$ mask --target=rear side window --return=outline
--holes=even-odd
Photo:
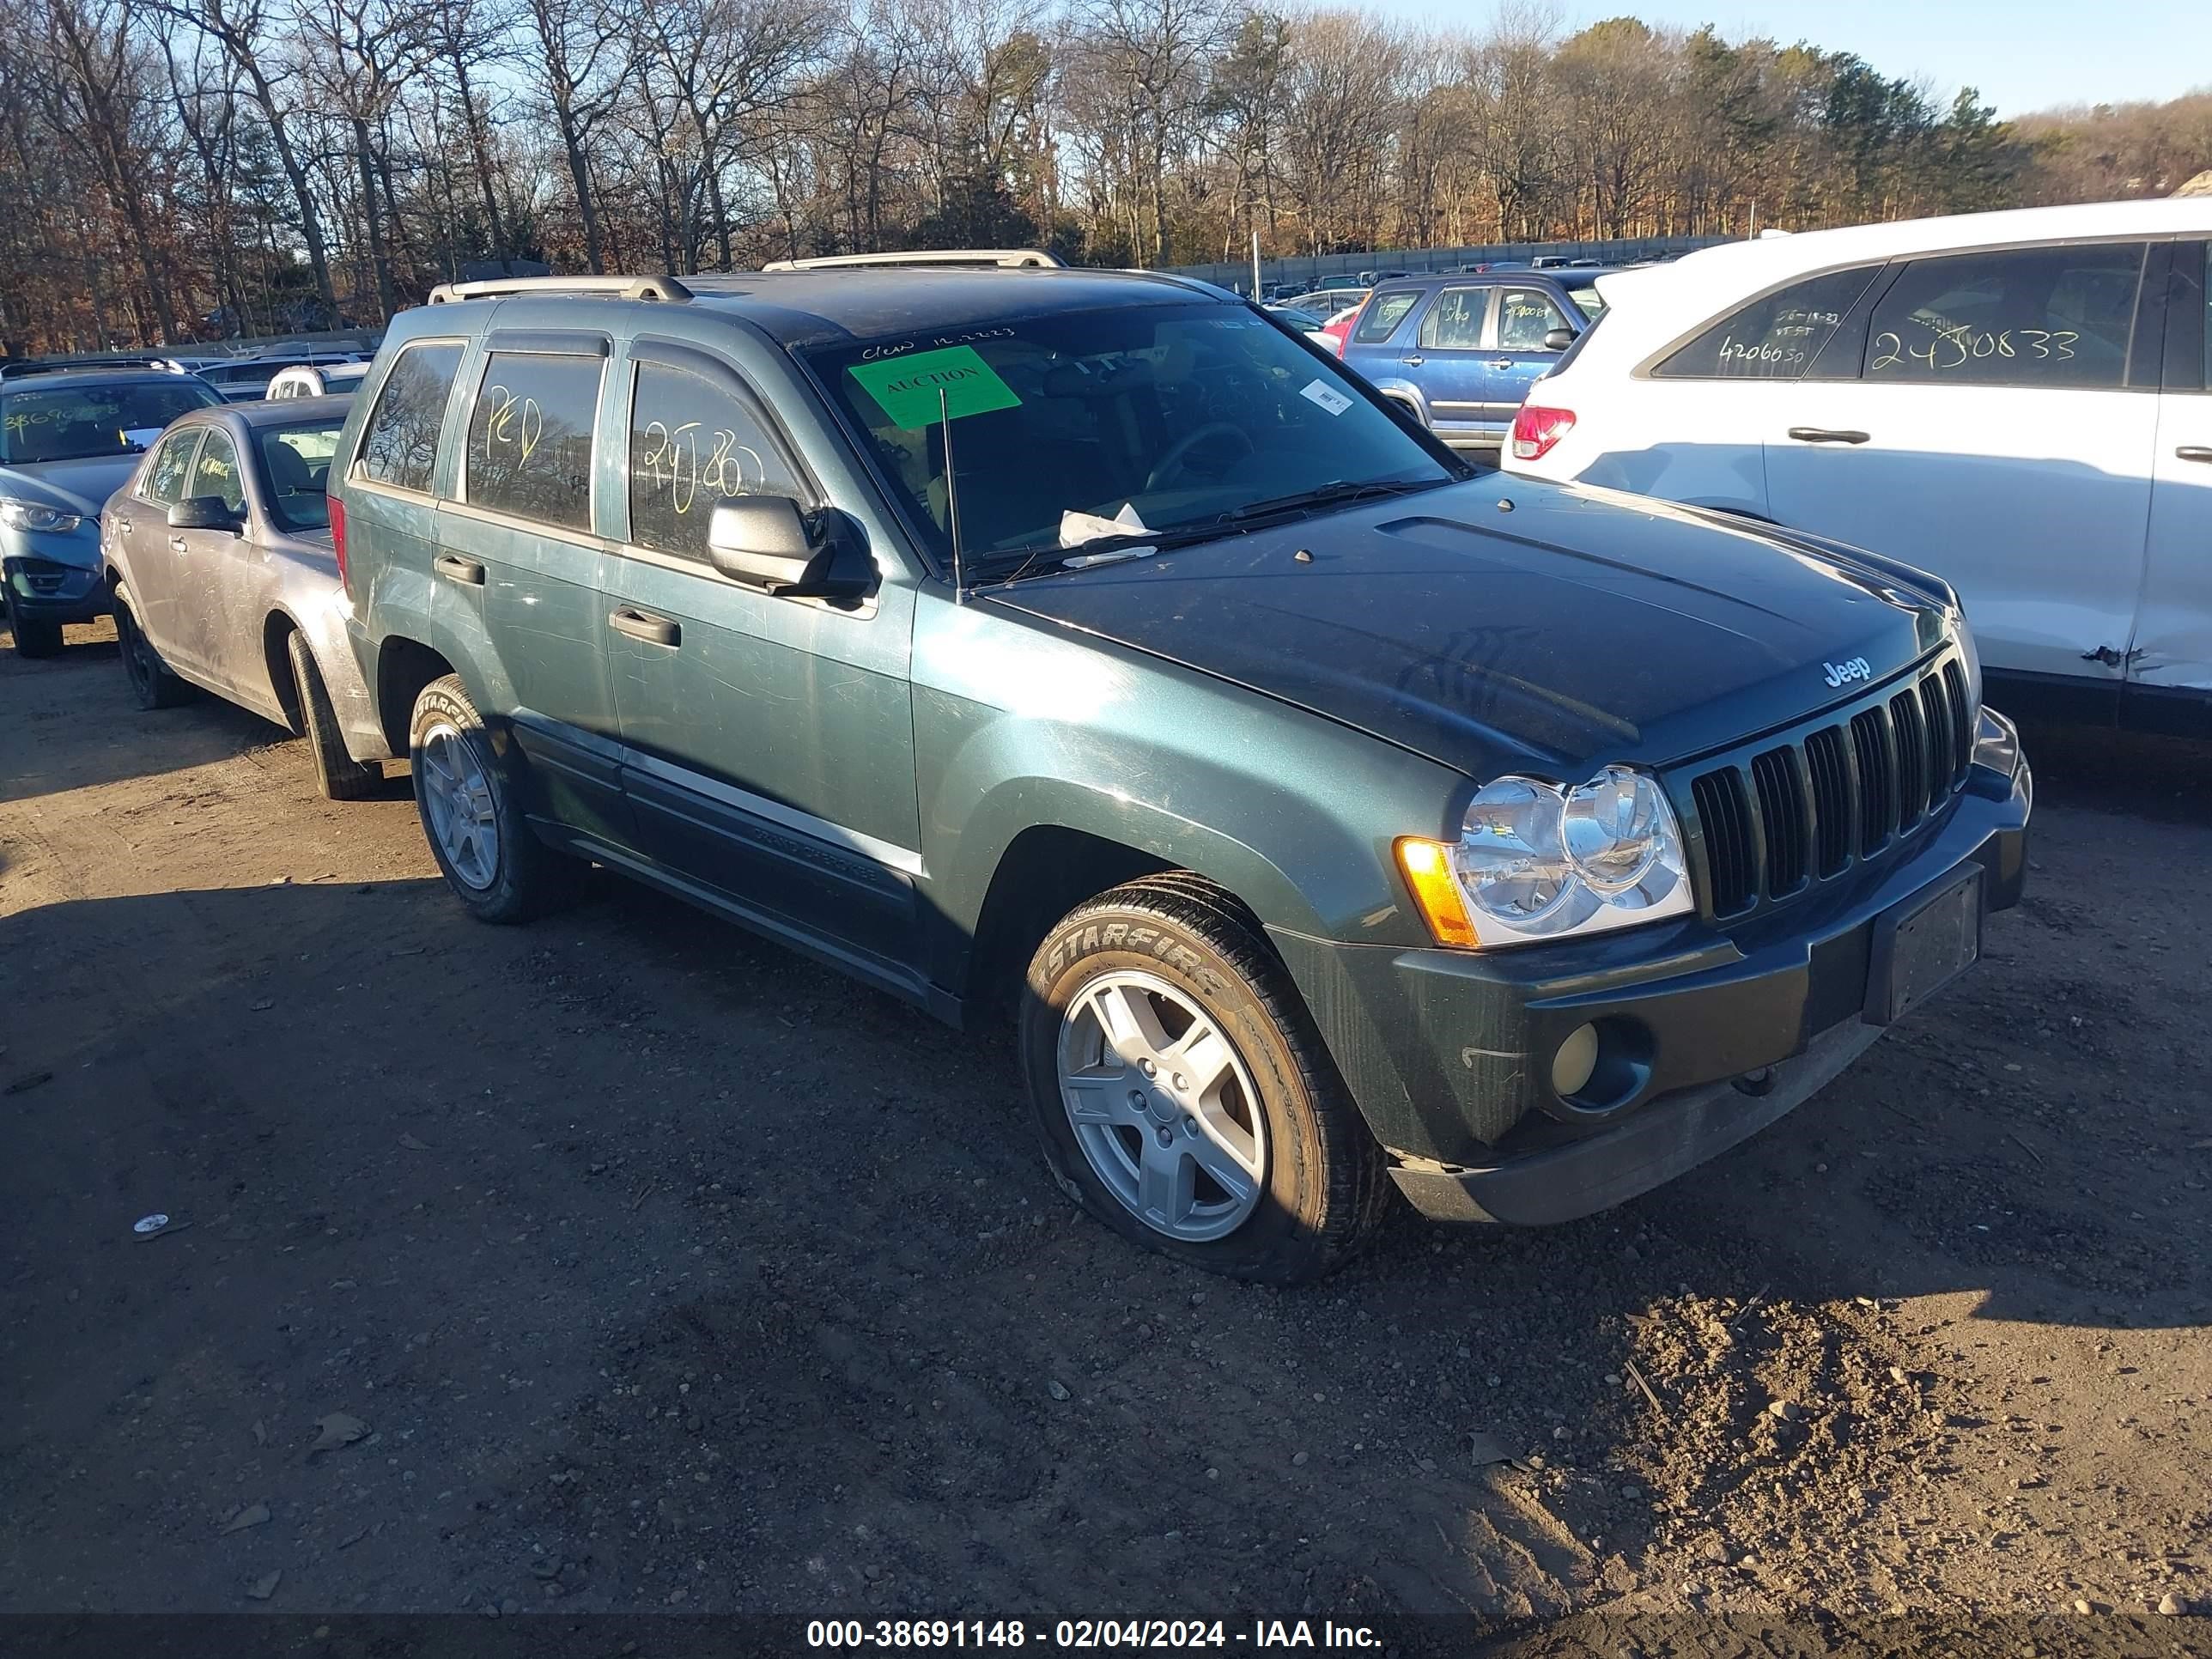
[[[148,470],[144,489],[145,497],[150,501],[173,506],[184,499],[185,483],[202,432],[196,428],[174,434],[165,441]]]
[[[1535,351],[1544,349],[1546,337],[1553,330],[1569,327],[1568,321],[1549,294],[1540,289],[1508,289],[1502,293],[1498,315],[1498,343],[1500,349],[1514,351]]]
[[[440,436],[449,397],[464,349],[459,343],[432,343],[404,347],[392,366],[362,438],[356,468],[362,477],[403,489],[428,493],[433,489]]]
[[[468,429],[465,492],[469,502],[556,527],[587,531],[591,526],[593,434],[604,357],[494,351],[488,359]]]
[[[1492,289],[1486,286],[1446,288],[1422,323],[1420,344],[1428,349],[1480,349]]]
[[[1387,341],[1421,298],[1418,289],[1388,293],[1373,297],[1362,313],[1352,337],[1358,343],[1377,343]]]
[[[1874,310],[1865,371],[1869,381],[2087,388],[2119,387],[2124,381],[2146,246],[2130,243],[1996,251],[1916,261],[1905,266]]]
[[[209,496],[219,497],[232,512],[242,511],[246,501],[237,451],[228,434],[212,428],[206,434],[185,493],[189,500]]]
[[[734,390],[683,369],[643,362],[636,368],[629,434],[630,542],[640,546],[705,559],[708,523],[717,502],[740,495],[763,494],[804,498],[808,493],[751,407]]]
[[[1790,380],[1804,376],[1881,269],[1877,265],[1827,273],[1781,289],[1744,305],[1673,354],[1651,371],[1656,377]]]

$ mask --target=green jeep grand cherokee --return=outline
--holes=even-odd
[[[396,752],[409,752],[428,843],[461,902],[487,921],[520,921],[559,901],[590,860],[698,902],[957,1023],[1012,1018],[1047,1161],[1065,1193],[1128,1237],[1211,1269],[1285,1283],[1322,1273],[1361,1240],[1396,1189],[1432,1218],[1539,1224],[1585,1215],[1690,1169],[1791,1109],[1978,954],[1984,915],[2018,900],[2031,782],[2010,726],[1979,706],[1979,672],[1953,593],[1938,580],[1863,552],[1649,501],[1474,472],[1327,355],[1222,290],[1165,276],[970,264],[854,266],[706,278],[520,280],[447,289],[393,325],[334,458],[331,499],[358,652]]]

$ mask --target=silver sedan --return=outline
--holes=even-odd
[[[332,397],[238,404],[198,410],[172,423],[107,504],[102,517],[103,554],[125,672],[136,700],[147,709],[172,706],[198,685],[307,737],[324,795],[355,799],[375,793],[392,751],[368,690],[345,640],[346,598],[332,541],[325,484],[349,398]]]

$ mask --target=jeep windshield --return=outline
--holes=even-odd
[[[813,351],[807,359],[861,434],[915,526],[945,560],[956,505],[966,571],[986,578],[1104,550],[1186,542],[1383,495],[1440,485],[1470,475],[1463,464],[1438,459],[1340,370],[1251,311],[1224,305],[1171,304],[1092,309]],[[945,461],[949,426],[956,488],[947,489]]]
[[[20,465],[137,452],[179,416],[221,400],[211,390],[195,380],[174,375],[145,380],[70,386],[50,386],[10,392],[0,398],[0,463]]]

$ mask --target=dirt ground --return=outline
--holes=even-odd
[[[1711,1167],[1608,1215],[1545,1232],[1446,1233],[1401,1218],[1371,1255],[1318,1290],[1283,1294],[1203,1278],[1128,1248],[1056,1195],[1035,1152],[1005,1042],[963,1037],[732,928],[611,879],[576,912],[520,931],[472,925],[442,892],[406,796],[340,806],[313,794],[301,744],[214,701],[149,715],[131,708],[105,625],[51,663],[0,655],[0,1612],[641,1609],[888,1615],[1462,1613],[1506,1621],[1587,1609],[1832,1614],[2115,1612],[2177,1638],[2212,1610],[2212,753],[2093,733],[2031,732],[2041,790],[2028,900],[1991,924],[1985,964],[1808,1105]]]

